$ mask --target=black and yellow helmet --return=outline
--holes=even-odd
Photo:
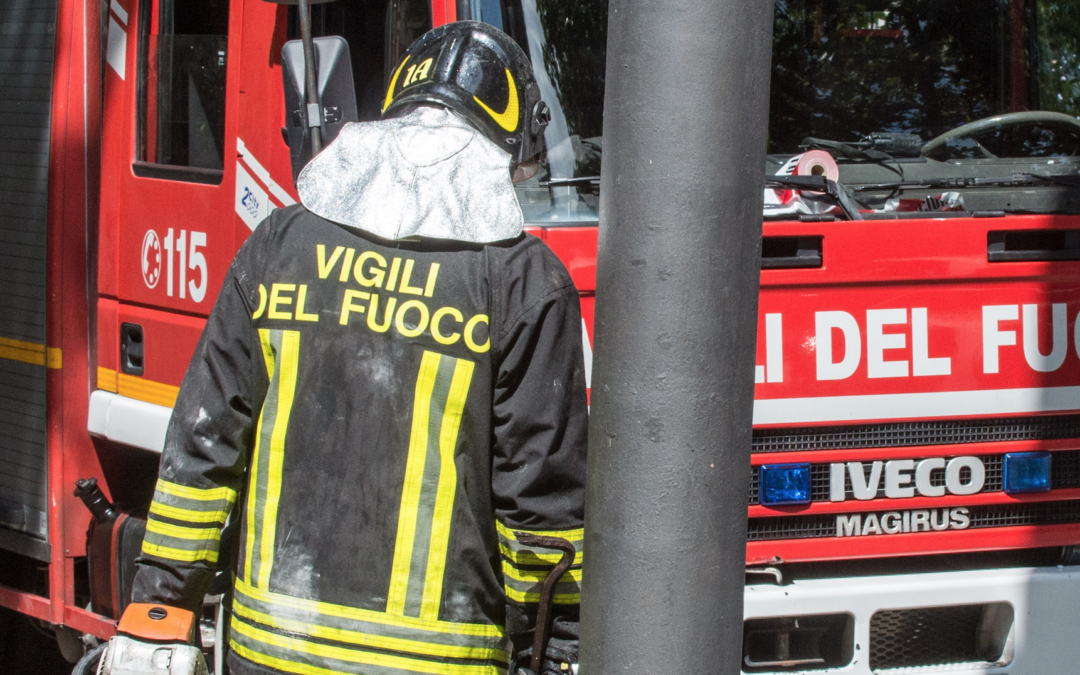
[[[462,21],[441,26],[424,34],[409,47],[402,61],[393,72],[383,107],[383,118],[399,114],[420,104],[433,103],[448,107],[466,118],[499,147],[510,153],[515,164],[531,159],[541,151],[543,132],[550,119],[550,111],[541,98],[529,60],[518,44],[502,31],[482,22]]]

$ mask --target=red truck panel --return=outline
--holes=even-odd
[[[1080,228],[1080,218],[1026,216],[1022,217],[813,223],[765,222],[764,237],[822,237],[824,262],[819,269],[764,269],[761,277],[754,423],[757,430],[830,426],[892,421],[992,418],[1069,413],[1080,409],[1080,261],[988,263],[988,232],[1004,230]],[[1080,489],[1071,486],[1033,494],[1007,495],[998,482],[977,494],[831,500],[819,496],[808,505],[769,507],[751,499],[748,563],[841,559],[1063,545],[1080,542]],[[753,467],[773,464],[809,463],[827,481],[833,464],[880,462],[879,472],[891,460],[970,457],[995,464],[999,472],[1003,453],[1053,450],[1063,466],[1072,461],[1080,443],[1075,437],[935,445],[894,443],[885,448],[840,443],[838,447],[790,452],[754,452]],[[594,311],[596,227],[545,228],[544,239],[565,264],[582,292],[582,310],[591,344]],[[851,533],[844,537],[821,535],[843,531],[845,522]],[[933,530],[934,517],[944,530]]]
[[[1074,332],[1080,307],[1080,262],[987,262],[987,233],[994,230],[1059,229],[1078,226],[1078,218],[1020,216],[1007,218],[766,224],[766,236],[822,235],[825,262],[819,270],[763,270],[757,362],[760,371],[756,393],[755,424],[768,425],[1022,414],[1074,410],[1080,381],[1080,349]],[[771,340],[766,325],[770,314],[779,327]]]
[[[824,263],[819,269],[764,269],[759,314],[755,419],[756,434],[880,422],[1060,415],[1080,410],[1079,262],[987,262],[987,236],[993,230],[1080,228],[1075,216],[765,223],[765,237],[822,237]],[[135,97],[135,2],[118,0],[129,16],[126,78],[111,68],[106,77],[104,139],[109,152],[103,165],[99,343],[101,374],[118,369],[118,325],[129,320],[145,327],[146,371],[141,377],[116,375],[111,387],[122,394],[169,406],[231,257],[261,216],[295,201],[287,148],[279,130],[285,124],[279,56],[285,33],[285,9],[265,2],[233,0],[228,57],[224,177],[217,186],[136,177],[132,172]],[[751,504],[750,560],[809,560],[1033,545],[1037,542],[1080,542],[1073,521],[1035,525],[1021,523],[1030,513],[1017,511],[1010,526],[994,520],[984,529],[909,532],[854,538],[820,536],[841,516],[949,509],[1070,504],[1079,498],[1072,486],[1021,498],[1008,497],[999,487],[976,495],[834,502],[818,500],[808,506],[775,508]],[[753,465],[805,462],[827,473],[831,464],[976,456],[999,461],[1004,452],[1051,450],[1064,459],[1080,447],[1072,436],[1048,439],[867,448],[856,443],[817,450],[754,452]],[[528,227],[562,259],[581,293],[587,367],[590,363],[595,300],[597,227]],[[433,0],[432,15],[436,25],[456,17],[453,0]],[[173,273],[168,272],[167,242],[174,248]],[[181,264],[177,243],[183,235],[185,259]],[[787,532],[778,539],[766,529]]]

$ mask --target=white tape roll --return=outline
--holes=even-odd
[[[829,153],[819,150],[810,150],[800,156],[794,170],[796,176],[823,176],[830,180],[836,181],[840,177],[837,163]]]

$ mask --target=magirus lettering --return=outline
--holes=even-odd
[[[895,511],[880,513],[852,514],[841,514],[836,517],[836,537],[843,537],[909,533],[969,529],[971,522],[968,507],[957,507],[949,509],[914,510],[901,512]]]
[[[979,457],[963,456],[947,460],[943,458],[930,458],[919,460],[907,459],[871,462],[868,474],[864,462],[831,463],[830,468],[830,499],[834,502],[844,502],[847,498],[846,478],[850,480],[852,495],[858,500],[871,500],[876,498],[883,482],[885,497],[897,499],[914,497],[916,492],[923,497],[941,497],[947,493],[960,496],[976,494],[983,489],[985,482],[985,468]],[[944,470],[944,484],[931,479],[934,470]]]

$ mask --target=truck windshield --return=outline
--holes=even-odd
[[[917,152],[890,162],[838,156],[841,182],[851,186],[897,183],[930,185],[952,178],[1005,178],[1018,174],[1077,174],[1080,160],[1080,1],[1064,0],[777,0],[774,27],[767,171],[774,174],[788,157],[806,150],[808,138],[856,144],[879,132],[917,135]],[[607,12],[607,0],[472,0],[472,18],[494,24],[512,35],[530,55],[544,99],[552,106],[553,120],[545,134],[546,152],[537,177],[517,186],[526,221],[546,223],[596,221],[599,183],[585,179],[600,174]],[[1047,182],[1044,196],[1029,196],[1022,205],[1008,196],[1020,190],[1001,186],[965,196],[969,209],[1055,211],[1080,209],[1076,187]],[[857,196],[867,208],[881,209],[888,197],[923,197],[907,187],[882,191],[863,189]]]
[[[516,185],[526,222],[557,223],[589,222],[598,220],[598,184],[585,180],[581,184],[558,185],[558,181],[599,175],[600,167],[607,25],[607,0],[471,0],[471,18],[492,24],[512,36],[530,57],[542,97],[551,107],[552,119],[545,133],[545,150],[540,161],[541,171],[533,178]]]
[[[917,134],[926,142],[969,122],[1002,114],[1029,111],[1057,111],[1075,117],[1080,111],[1080,4],[1074,0],[917,0],[854,2],[843,0],[779,0],[776,4],[770,118],[770,153],[796,152],[806,136],[847,141],[879,131]],[[1049,154],[1074,154],[1077,126],[1060,145],[1049,144],[1051,133],[1040,139],[1037,122],[1031,122],[1017,140],[1011,156],[1043,156]],[[972,147],[957,147],[953,154],[974,154]]]

